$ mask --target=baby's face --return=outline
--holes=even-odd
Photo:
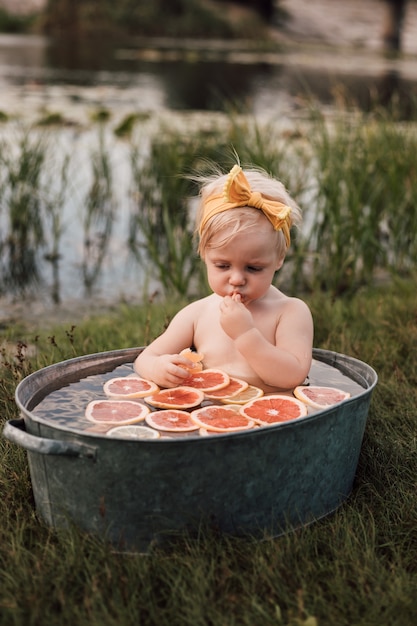
[[[216,237],[218,241],[224,240],[225,236],[224,232],[214,237],[210,243],[210,247],[206,250],[204,258],[207,269],[208,282],[213,292],[220,296],[240,294],[242,302],[246,305],[253,301],[263,297],[270,287],[274,274],[282,265],[283,259],[278,258],[276,247],[276,234],[270,224],[266,221],[255,228],[236,234],[224,244],[216,248]]]

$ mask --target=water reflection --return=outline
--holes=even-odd
[[[341,85],[348,100],[367,112],[377,105],[390,106],[394,100],[398,106],[397,114],[406,119],[412,115],[417,95],[417,59],[388,59],[369,55],[347,57],[336,51],[313,53],[291,50],[266,54],[243,51],[234,53],[229,50],[205,51],[142,48],[110,41],[96,40],[82,43],[71,37],[63,38],[58,42],[50,42],[38,37],[0,36],[0,83],[23,84],[29,80],[46,85],[78,85],[94,87],[111,84],[126,90],[151,83],[164,93],[164,106],[169,109],[190,110],[223,111],[232,104],[241,109],[259,114],[269,114],[279,110],[282,102],[296,107],[309,96],[324,105],[334,105],[336,92],[340,95]]]

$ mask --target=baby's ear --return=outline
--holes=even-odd
[[[275,271],[278,271],[283,265],[285,257],[283,256],[277,260],[276,264]]]

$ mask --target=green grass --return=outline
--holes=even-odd
[[[202,528],[198,538],[183,535],[174,546],[155,549],[148,556],[115,554],[104,541],[85,535],[75,528],[63,532],[47,528],[35,515],[25,451],[1,438],[0,443],[0,625],[72,624],[110,626],[124,624],[184,626],[270,626],[381,626],[412,626],[417,612],[417,349],[417,311],[414,276],[411,280],[396,279],[382,286],[364,287],[353,296],[335,299],[318,291],[308,299],[314,315],[316,331],[315,346],[356,356],[374,367],[380,377],[373,396],[353,492],[336,513],[312,525],[276,539],[260,542],[221,535],[211,528]],[[34,369],[69,357],[104,350],[145,344],[160,332],[181,303],[173,301],[166,305],[150,301],[141,307],[119,307],[110,314],[67,327],[36,331],[29,328],[2,330],[2,339],[37,345],[38,354],[31,362],[17,351],[17,359],[7,357],[0,384],[1,422],[18,416],[13,396],[17,381]]]

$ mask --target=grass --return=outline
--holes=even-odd
[[[197,539],[182,535],[174,546],[154,549],[148,556],[115,554],[104,541],[83,534],[75,528],[63,532],[47,528],[35,515],[25,451],[1,438],[0,443],[0,624],[10,626],[50,623],[110,626],[122,624],[185,626],[254,626],[333,626],[414,625],[417,612],[417,506],[416,487],[417,465],[417,311],[414,276],[408,280],[397,278],[388,284],[362,287],[353,296],[336,298],[318,291],[308,298],[315,320],[317,347],[339,351],[364,360],[376,369],[380,379],[374,392],[353,492],[336,513],[310,526],[273,540],[261,542],[221,535],[214,529],[203,527]],[[38,353],[31,361],[16,349],[17,359],[6,355],[0,385],[1,422],[18,416],[13,396],[17,382],[35,368],[74,356],[103,350],[145,344],[159,333],[181,303],[172,301],[164,304],[151,300],[140,307],[121,307],[108,314],[65,328],[60,326],[42,331],[23,327],[1,331],[3,339],[36,345]]]

